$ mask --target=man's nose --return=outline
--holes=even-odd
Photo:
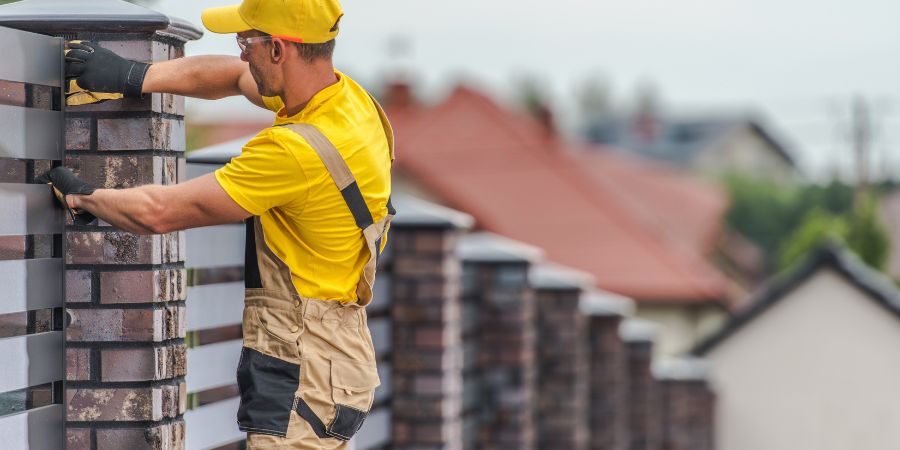
[[[249,61],[245,52],[242,51],[240,54],[240,59],[245,62],[249,62]]]

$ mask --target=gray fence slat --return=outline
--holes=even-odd
[[[187,295],[187,326],[189,331],[219,327],[229,325],[236,325],[242,323],[244,300],[244,282],[239,282],[227,283],[189,287]]]
[[[374,319],[369,319],[368,323],[377,356],[380,356],[389,352],[392,347],[392,338],[391,325],[389,319],[385,317]]]
[[[0,183],[0,202],[3,206],[3,218],[0,222],[0,235],[54,234],[62,232],[61,209],[56,208],[49,186],[7,183]]]
[[[240,356],[242,345],[242,340],[234,340],[224,342],[204,345],[187,350],[187,362],[189,370],[186,375],[186,383],[188,392],[195,392],[236,383],[236,371]]]
[[[49,405],[0,418],[0,438],[3,448],[26,450],[63,450],[63,405]]]
[[[0,365],[0,393],[61,380],[63,376],[63,335],[61,331],[42,333],[0,339],[0,355],[3,355],[4,363]]]
[[[185,265],[189,268],[198,268],[244,266],[244,260],[245,228],[243,224],[223,225],[190,229],[186,231],[186,256]]]
[[[356,450],[365,450],[382,446],[390,442],[391,436],[391,413],[390,408],[381,408],[371,412],[356,435],[353,441]]]
[[[51,259],[19,260],[0,261],[0,284],[3,290],[3,299],[0,303],[0,314],[4,314],[48,308],[59,307],[63,305],[62,283],[63,269],[62,259],[58,258]]]
[[[6,105],[0,105],[0,136],[4,136],[0,144],[0,157],[26,159],[44,159],[57,160],[61,159],[61,147],[63,114],[59,111],[54,111],[28,108]]]
[[[236,420],[239,398],[235,398],[206,405],[199,408],[187,411],[184,415],[186,430],[185,429],[186,450],[199,450],[213,448],[244,439],[246,435],[237,428]]]
[[[381,362],[377,364],[377,369],[381,383],[376,389],[374,395],[374,401],[379,402],[390,397],[392,392],[392,368],[391,363]]]
[[[0,65],[0,79],[4,80],[61,87],[62,63],[62,39],[8,28],[0,26],[0,39],[4,44],[4,58],[6,63]]]
[[[367,306],[367,310],[369,314],[377,313],[388,309],[391,305],[391,291],[392,281],[390,275],[385,271],[377,272],[373,292],[373,298],[372,303]]]
[[[206,174],[211,173],[224,165],[222,164],[205,164],[189,163],[186,165],[187,173],[187,179],[191,179],[199,177]]]

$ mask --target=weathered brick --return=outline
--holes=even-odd
[[[71,347],[66,349],[66,379],[72,381],[89,380],[91,377],[91,348],[81,348]]]
[[[98,143],[98,150],[166,150],[183,151],[185,143],[184,121],[180,120],[152,117],[146,118],[99,119],[97,123]]]
[[[26,236],[0,236],[0,259],[6,260],[13,259],[21,259],[26,256],[27,244]]]
[[[90,302],[92,299],[92,272],[81,270],[67,270],[65,283],[66,291],[65,301],[71,303],[79,303]]]
[[[165,291],[161,292],[159,283],[160,271],[130,271],[126,272],[100,272],[100,302],[105,304],[124,303],[146,303],[168,300],[164,297]]]
[[[149,184],[163,184],[162,157],[150,156],[115,156],[93,155],[69,155],[66,159],[66,166],[86,181],[98,187],[112,189],[129,188]]]
[[[16,106],[26,106],[26,97],[25,86],[24,84],[10,81],[0,80],[0,104]]]
[[[90,150],[92,133],[91,119],[84,117],[65,118],[65,146],[66,150]]]
[[[66,234],[69,249],[66,260],[67,264],[161,264],[177,262],[183,260],[182,250],[183,246],[179,245],[182,232],[159,235],[136,235],[124,232],[81,232],[71,231]]]
[[[0,182],[5,183],[23,183],[27,182],[28,173],[27,170],[27,163],[25,160],[0,158]]]
[[[67,392],[67,420],[80,422],[91,421],[157,421],[163,419],[162,400],[162,388],[102,388],[98,389],[82,388],[69,388]]]
[[[90,428],[84,428],[66,427],[66,450],[92,450],[91,430]]]
[[[153,309],[69,309],[72,320],[66,331],[68,341],[110,341],[133,342],[157,342],[163,340],[165,331],[164,310]]]
[[[184,430],[184,421],[176,421],[149,428],[129,428],[97,429],[97,450],[183,450]]]

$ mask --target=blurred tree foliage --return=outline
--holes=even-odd
[[[855,188],[835,180],[826,185],[809,184],[793,185],[779,185],[768,181],[737,177],[731,177],[725,180],[733,202],[726,218],[728,225],[761,247],[766,254],[769,267],[781,270],[803,259],[807,252],[827,240],[835,240],[845,243],[870,265],[880,269],[884,267],[888,256],[890,236],[879,218],[877,195],[863,196],[855,207]]]

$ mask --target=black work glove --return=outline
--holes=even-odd
[[[142,98],[142,86],[149,64],[124,59],[111,51],[103,48],[94,43],[86,41],[71,41],[67,43],[69,49],[66,53],[65,60],[65,76],[67,80],[74,79],[79,87],[92,92],[121,93],[126,97],[135,98]]]
[[[50,184],[53,192],[58,200],[71,216],[74,224],[79,225],[84,225],[88,224],[96,219],[94,215],[86,211],[72,209],[67,202],[65,196],[70,194],[81,195],[90,195],[97,189],[79,178],[67,168],[63,167],[56,167],[51,170],[36,177],[35,182]]]

